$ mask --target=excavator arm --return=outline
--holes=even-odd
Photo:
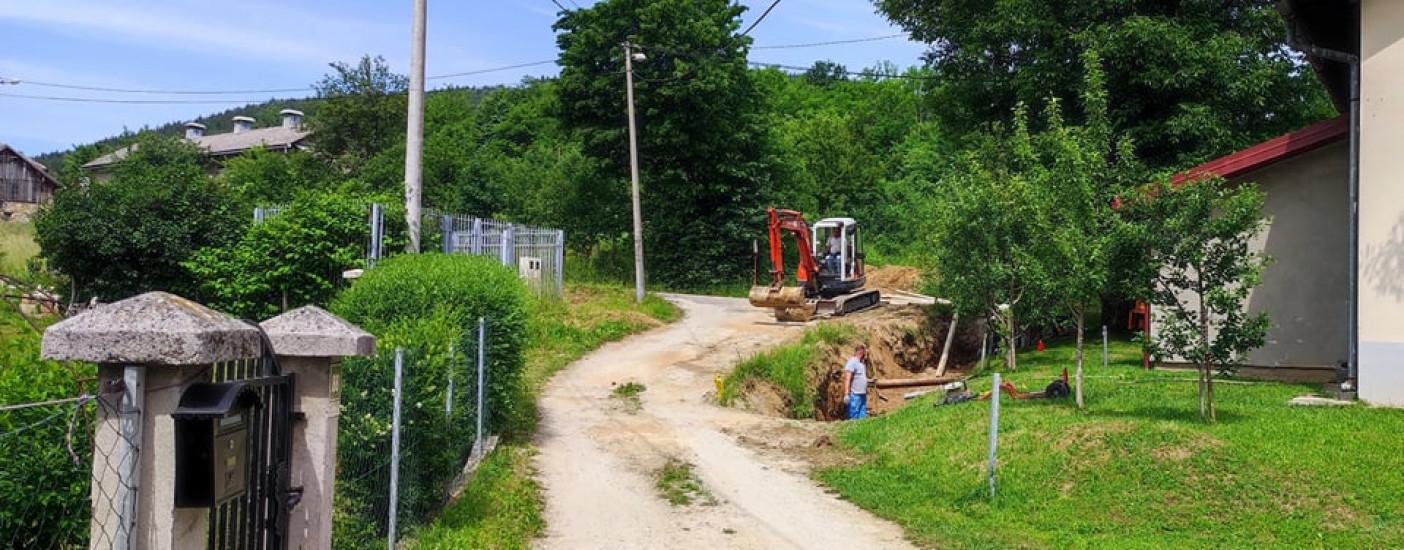
[[[772,277],[771,288],[779,289],[784,286],[785,279],[783,249],[783,234],[787,232],[793,235],[800,251],[796,277],[801,284],[807,287],[814,287],[817,283],[818,266],[812,254],[813,249],[809,227],[800,212],[793,210],[777,209],[772,207],[767,209],[768,219],[768,236],[772,266]]]

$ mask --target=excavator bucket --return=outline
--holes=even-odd
[[[752,306],[767,308],[798,308],[806,305],[806,299],[803,287],[785,287],[755,286],[750,289],[749,299]]]

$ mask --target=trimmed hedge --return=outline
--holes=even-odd
[[[388,483],[381,471],[390,454],[394,349],[404,348],[399,517],[401,526],[412,526],[427,520],[443,504],[446,488],[469,453],[476,436],[475,368],[478,317],[486,317],[487,423],[493,434],[505,431],[523,416],[521,377],[530,294],[515,272],[488,258],[463,255],[409,254],[385,259],[337,297],[331,304],[332,311],[378,336],[377,357],[347,361],[344,370],[343,410],[339,430],[339,467],[334,538],[338,547],[356,547],[376,541],[384,534]],[[450,380],[454,388],[452,413],[445,411]]]

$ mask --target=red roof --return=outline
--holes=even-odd
[[[1232,178],[1312,150],[1344,138],[1348,135],[1348,116],[1342,115],[1283,135],[1226,156],[1207,162],[1175,175],[1171,181],[1176,184],[1210,174],[1226,178]]]

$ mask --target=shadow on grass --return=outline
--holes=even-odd
[[[1207,425],[1200,418],[1198,409],[1193,407],[1143,406],[1132,409],[1122,410],[1091,409],[1087,414],[1092,417],[1105,418],[1126,418],[1180,422],[1201,425]],[[1235,423],[1244,420],[1244,416],[1235,412],[1221,409],[1216,411],[1216,424],[1222,424]]]

